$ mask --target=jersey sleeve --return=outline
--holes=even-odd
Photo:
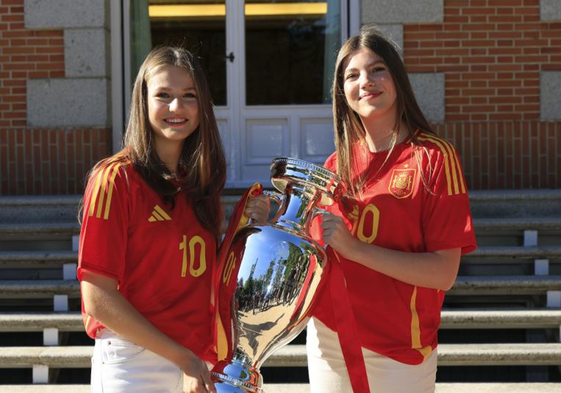
[[[120,282],[124,275],[128,233],[129,211],[130,211],[128,181],[126,173],[121,162],[114,162],[97,169],[90,178],[85,191],[83,217],[79,242],[78,277],[80,281],[84,270],[86,270],[113,278]]]
[[[423,212],[423,223],[426,251],[431,252],[447,249],[461,248],[463,255],[471,252],[477,248],[470,209],[467,189],[460,160],[454,147],[446,141],[435,139],[436,149],[436,159],[430,161],[434,171],[433,178],[429,180],[429,190],[426,190],[426,201]],[[431,172],[425,169],[424,173]]]

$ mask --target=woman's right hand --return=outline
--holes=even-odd
[[[186,366],[182,367],[184,373],[183,388],[184,393],[216,393],[216,389],[212,383],[209,370],[205,362],[192,353],[191,353],[186,362]]]
[[[250,196],[247,202],[244,213],[250,218],[254,220],[257,224],[261,225],[265,224],[270,211],[270,200],[268,196],[262,195],[257,195],[255,196]]]
[[[347,226],[342,218],[331,213],[327,212],[322,215],[322,232],[323,241],[328,244],[339,253],[348,259],[354,260],[352,256],[352,251],[356,250],[356,245],[359,240],[352,236]]]

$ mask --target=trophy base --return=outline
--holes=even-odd
[[[262,378],[258,370],[246,363],[235,359],[230,362],[226,361],[219,361],[214,367],[211,372],[211,378],[218,393],[263,393],[262,384]]]

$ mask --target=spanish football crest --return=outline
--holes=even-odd
[[[416,169],[394,169],[391,178],[389,186],[389,192],[394,196],[401,199],[408,197],[412,194],[415,177],[416,173]]]

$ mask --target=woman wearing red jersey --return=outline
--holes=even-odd
[[[321,225],[314,225],[313,232],[328,245],[330,259],[344,277],[338,283],[336,274],[331,274],[328,289],[322,292],[308,328],[307,345],[311,392],[346,392],[352,389],[356,392],[433,392],[435,388],[437,335],[444,292],[452,287],[458,271],[460,256],[476,248],[467,192],[460,163],[453,147],[434,133],[418,106],[402,61],[393,43],[372,26],[365,26],[358,35],[348,39],[338,54],[333,87],[333,104],[336,150],[324,166],[338,173],[349,187],[341,202],[329,208],[329,214],[323,215]],[[353,329],[342,316],[341,299],[347,299],[357,324]],[[351,355],[354,345],[363,356],[367,377],[361,379],[362,362]]]
[[[213,363],[213,314],[211,310],[211,283],[223,215],[219,197],[225,182],[225,158],[212,106],[209,89],[200,66],[192,54],[181,48],[162,47],[153,50],[142,64],[134,86],[124,150],[98,164],[91,172],[84,198],[84,210],[80,241],[78,276],[81,282],[83,318],[88,334],[96,340],[92,365],[92,392],[215,392],[205,360]],[[259,218],[259,208],[245,211],[254,218]]]

